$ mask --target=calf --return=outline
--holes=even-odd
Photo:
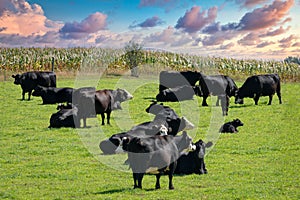
[[[175,88],[170,88],[159,92],[156,97],[156,100],[161,102],[165,102],[169,101],[170,102],[174,102],[188,100],[192,100],[195,94],[196,95],[200,96],[202,95],[201,90],[199,86],[194,86],[182,85],[184,86],[179,86]]]
[[[242,104],[244,103],[243,98],[247,97],[252,98],[254,99],[255,105],[258,105],[258,101],[261,96],[269,96],[269,100],[268,105],[271,105],[273,96],[276,92],[279,99],[279,103],[281,104],[282,103],[281,96],[281,89],[280,78],[278,74],[266,74],[264,75],[257,75],[249,77],[248,77],[244,83],[239,89],[236,94],[235,103],[238,104]]]
[[[177,160],[181,151],[188,148],[192,146],[192,140],[185,131],[183,134],[179,136],[174,137],[169,135],[163,136],[154,136],[143,138],[138,137],[128,138],[122,138],[122,149],[128,153],[128,161],[133,173],[134,184],[134,188],[142,188],[142,180],[145,173],[156,173],[156,181],[155,188],[158,189],[160,188],[160,178],[163,173],[167,173],[169,177],[169,189],[174,189],[173,182],[172,183],[173,176],[176,166]]]
[[[68,102],[71,103],[72,101],[72,96],[74,89],[69,87],[61,88],[49,87],[37,86],[34,90],[32,94],[34,96],[39,96],[42,98],[43,102],[43,104],[52,104]]]
[[[236,119],[230,122],[228,122],[222,125],[219,131],[219,132],[224,133],[236,133],[238,132],[237,127],[245,125],[238,119]]]
[[[25,93],[28,93],[28,100],[30,100],[31,94],[32,92],[38,85],[46,87],[56,87],[56,76],[54,72],[34,71],[30,71],[32,72],[26,72],[22,74],[12,75],[12,76],[15,80],[14,79],[14,84],[19,85],[21,85],[22,91],[22,100],[26,99],[25,98]]]
[[[177,165],[174,173],[177,174],[186,174],[184,175],[196,173],[197,174],[205,174],[208,172],[207,171],[204,160],[205,152],[206,148],[207,148],[211,147],[213,143],[211,142],[206,143],[201,140],[198,140],[194,145],[196,146],[196,150],[191,152],[189,152],[186,154],[182,154],[177,161]]]

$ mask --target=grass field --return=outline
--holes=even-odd
[[[157,78],[149,77],[132,78],[128,76],[108,76],[100,79],[86,78],[82,77],[72,78],[58,77],[58,87],[77,87],[91,84],[96,85],[98,89],[119,87],[127,89],[134,95],[134,99],[122,104],[124,110],[112,112],[112,125],[100,126],[100,118],[88,119],[89,128],[71,129],[72,128],[48,129],[50,115],[56,111],[56,105],[41,105],[41,98],[35,97],[30,101],[21,101],[21,87],[13,84],[11,79],[5,82],[0,82],[1,117],[0,126],[0,199],[159,199],[300,199],[300,147],[299,143],[300,125],[300,99],[299,95],[300,83],[282,83],[282,94],[283,104],[279,105],[277,95],[273,99],[273,105],[267,106],[268,97],[261,98],[257,107],[252,99],[245,99],[245,105],[235,105],[232,98],[229,115],[224,118],[220,115],[222,110],[214,106],[200,108],[201,98],[181,103],[166,103],[178,112],[180,116],[185,116],[197,126],[195,130],[188,132],[196,142],[200,137],[206,140],[213,140],[214,144],[205,158],[208,174],[202,175],[175,176],[174,181],[175,191],[168,191],[168,177],[161,177],[162,190],[154,190],[155,177],[150,175],[145,176],[142,190],[138,189],[134,190],[131,171],[123,163],[126,159],[126,155],[103,156],[98,148],[99,142],[113,134],[129,129],[135,124],[152,120],[153,116],[146,113],[145,109],[157,92]],[[219,135],[216,130],[223,121],[230,121],[235,118],[239,118],[245,125],[239,128],[239,134],[225,134]],[[216,99],[209,99],[209,103],[213,105]]]

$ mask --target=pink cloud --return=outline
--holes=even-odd
[[[175,27],[175,28],[179,29],[183,29],[186,32],[190,33],[194,33],[200,30],[209,24],[215,21],[215,20],[217,16],[217,7],[213,7],[208,9],[208,11],[199,12],[201,8],[199,6],[195,6],[190,9],[192,10],[187,11],[183,17],[179,18]]]
[[[260,35],[262,37],[276,36],[279,35],[286,33],[290,28],[289,26],[287,29],[284,29],[281,25],[281,27],[275,30],[267,32],[267,33]]]
[[[220,48],[221,49],[230,49],[236,45],[232,42],[230,43],[225,45],[221,45]]]
[[[173,27],[169,26],[169,27],[165,29],[161,32],[154,33],[147,37],[146,37],[145,41],[150,42],[156,42],[171,43],[175,40],[172,39],[172,37],[175,31]]]
[[[294,4],[294,0],[289,0],[285,1],[275,0],[271,5],[265,6],[264,7],[255,9],[251,12],[246,13],[242,18],[240,21],[239,25],[239,29],[244,30],[255,30],[262,29],[278,25],[287,14],[289,10],[293,5]]]
[[[282,39],[278,41],[280,44],[279,46],[283,48],[288,48],[292,46],[293,41],[294,41],[299,38],[294,35],[290,35],[289,37],[285,38]]]
[[[262,4],[268,1],[269,0],[235,0],[236,3],[240,5],[241,8],[246,7],[246,8],[250,8],[260,4]]]
[[[239,44],[245,46],[250,46],[259,44],[261,41],[261,40],[258,34],[252,33],[250,33],[248,34],[244,37],[238,41]]]
[[[86,18],[80,22],[78,22],[66,23],[59,31],[65,39],[78,39],[82,38],[91,33],[94,33],[101,30],[105,30],[106,24],[107,15],[98,12],[95,13],[90,15]]]
[[[275,44],[275,42],[266,41],[264,42],[263,42],[257,45],[256,47],[258,48],[262,48],[270,45]]]
[[[58,23],[51,21],[45,17],[42,9],[40,5],[34,4],[32,5],[24,0],[15,1],[13,0],[3,0],[0,4],[0,21],[1,33],[6,34],[17,34],[26,36],[33,35],[42,35],[49,31],[58,30],[61,25]]]

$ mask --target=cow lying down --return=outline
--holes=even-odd
[[[57,113],[53,113],[50,118],[50,124],[48,128],[53,128],[70,127],[74,128],[76,127],[80,127],[80,118],[78,115],[78,109],[77,107],[72,105],[72,104],[63,105],[59,104],[57,108],[59,110]]]
[[[124,151],[128,153],[128,160],[130,168],[132,169],[134,182],[134,188],[142,188],[142,180],[145,173],[156,173],[156,181],[155,188],[158,189],[160,188],[160,178],[162,174],[168,174],[169,178],[169,189],[174,189],[173,182],[172,183],[173,176],[176,166],[177,159],[178,159],[181,152],[188,148],[192,150],[192,140],[185,131],[183,134],[179,136],[164,135],[164,136],[157,135],[148,137],[136,137],[130,138],[124,137],[121,142],[121,144],[116,151],[119,152],[124,152]]]
[[[236,119],[230,122],[228,122],[222,125],[219,131],[219,132],[224,133],[236,133],[238,132],[237,127],[245,125],[238,119]]]
[[[180,87],[166,89],[159,92],[156,97],[156,100],[160,102],[174,102],[188,100],[192,100],[194,95],[202,96],[201,90],[199,86],[192,86],[184,85],[182,86],[178,86]]]
[[[196,148],[196,150],[195,151],[191,151],[186,154],[184,153],[181,155],[177,161],[177,165],[174,174],[184,174],[184,175],[196,173],[194,174],[206,174],[207,170],[205,164],[204,159],[206,148],[212,147],[213,143],[211,142],[204,143],[201,139],[195,143],[194,144]]]

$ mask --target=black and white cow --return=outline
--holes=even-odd
[[[156,97],[156,100],[160,102],[174,102],[188,100],[192,100],[194,96],[194,95],[201,96],[203,95],[199,86],[195,86],[183,85],[184,86],[179,86],[175,88],[169,88],[159,92]]]
[[[247,97],[252,98],[254,99],[255,105],[258,105],[258,101],[261,96],[269,96],[269,100],[268,105],[271,105],[273,96],[276,92],[279,99],[279,103],[281,104],[282,103],[281,96],[281,89],[280,78],[278,74],[267,74],[263,75],[255,75],[247,78],[243,85],[240,87],[236,94],[235,104],[242,104],[244,103],[243,98]]]
[[[38,85],[34,90],[32,94],[34,96],[39,96],[42,98],[43,102],[43,104],[52,104],[68,102],[71,103],[72,101],[72,96],[74,89],[69,87],[62,88],[48,87],[40,86]]]
[[[232,120],[234,121],[228,122],[222,125],[219,131],[219,132],[224,133],[236,133],[238,132],[237,127],[245,125],[240,121],[242,120],[236,119]]]
[[[38,71],[30,71],[32,72],[27,72],[20,74],[12,75],[12,76],[15,80],[14,79],[14,84],[19,85],[21,85],[22,91],[22,100],[26,99],[25,98],[25,93],[28,93],[28,100],[30,100],[31,94],[32,92],[38,85],[46,87],[56,87],[56,76],[54,72]]]
[[[204,160],[206,148],[207,148],[211,147],[213,143],[211,142],[204,143],[201,139],[195,143],[194,144],[197,150],[189,152],[186,154],[182,154],[177,161],[177,165],[174,174],[186,174],[184,175],[196,173],[197,174],[205,174],[208,172],[207,171]]]
[[[132,169],[134,182],[134,188],[142,188],[142,180],[145,173],[156,173],[156,181],[155,188],[158,189],[160,188],[160,178],[162,174],[168,174],[169,178],[169,188],[170,190],[174,189],[173,182],[173,176],[180,153],[186,149],[192,147],[192,140],[185,131],[183,134],[179,136],[174,137],[170,135],[160,136],[159,135],[148,137],[138,137],[128,138],[124,137],[122,140],[122,145],[118,148],[121,148],[128,153],[128,160],[130,168]],[[119,152],[118,149],[115,151]]]

